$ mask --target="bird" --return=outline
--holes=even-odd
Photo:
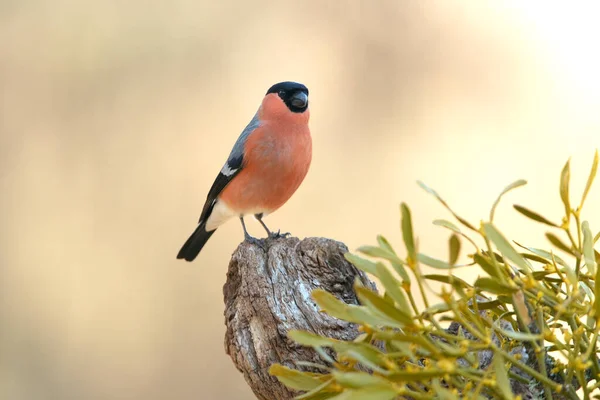
[[[308,97],[309,91],[305,84],[289,81],[275,83],[267,91],[257,111],[236,141],[225,163],[218,174],[209,191],[195,230],[180,249],[177,258],[191,262],[196,258],[206,243],[219,227],[232,218],[239,217],[244,233],[244,240],[255,243],[260,241],[248,234],[244,220],[245,216],[254,216],[266,231],[269,238],[285,237],[288,233],[272,232],[263,221],[264,217],[274,212],[286,203],[296,191],[308,173],[312,158],[312,140],[309,125],[310,114]]]

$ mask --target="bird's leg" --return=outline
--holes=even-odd
[[[260,240],[256,238],[251,236],[247,231],[243,217],[244,216],[240,216],[240,220],[244,231],[244,240],[249,243],[258,245],[260,244]]]
[[[280,230],[276,231],[278,232],[273,232],[269,230],[269,229],[266,225],[262,220],[263,215],[264,214],[260,213],[259,214],[255,214],[255,217],[267,232],[269,238],[273,238],[275,239],[280,238],[284,238],[290,235],[290,233],[280,233]]]

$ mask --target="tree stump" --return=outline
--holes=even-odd
[[[299,394],[288,389],[268,373],[270,366],[276,362],[291,367],[299,360],[324,363],[314,350],[297,345],[288,339],[287,332],[296,328],[342,340],[353,340],[358,334],[357,326],[321,313],[311,297],[311,292],[318,287],[332,293],[350,304],[359,304],[353,289],[354,280],[358,277],[364,286],[375,289],[375,285],[368,279],[364,273],[345,260],[344,255],[349,249],[342,243],[324,238],[307,238],[301,241],[296,237],[262,240],[259,244],[241,243],[234,253],[230,262],[224,288],[226,333],[225,338],[225,349],[257,397],[262,400],[290,399]]]

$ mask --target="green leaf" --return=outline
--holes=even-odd
[[[391,400],[397,397],[398,393],[390,386],[377,386],[375,387],[370,387],[361,389],[353,390],[347,390],[340,394],[336,396],[331,398],[330,400]]]
[[[396,262],[403,263],[403,261],[395,254],[387,250],[380,247],[374,246],[361,246],[356,250],[362,253],[369,256],[378,258],[382,258],[390,261],[393,260]]]
[[[537,222],[538,222],[554,227],[558,227],[558,225],[550,221],[544,217],[537,213],[522,206],[518,205],[513,205],[514,209],[523,215]]]
[[[571,213],[571,210],[569,196],[570,168],[570,158],[566,163],[561,173],[560,186],[560,195],[563,203],[565,207],[565,215],[568,219]]]
[[[483,301],[478,300],[477,302],[477,306],[480,311],[483,310],[494,309],[499,308],[502,304],[499,300]]]
[[[325,311],[330,315],[334,317],[347,320],[351,322],[352,317],[351,316],[352,311],[351,306],[345,303],[330,293],[324,290],[320,289],[315,289],[312,293],[313,298],[319,307]]]
[[[593,240],[591,230],[590,230],[588,221],[584,221],[582,224],[583,238],[583,248],[584,256],[587,268],[591,275],[596,275],[596,263],[593,245]]]
[[[443,377],[448,374],[446,371],[439,369],[433,368],[424,369],[415,371],[403,371],[395,372],[389,375],[387,379],[399,382],[411,382],[427,380],[438,377]]]
[[[434,315],[436,314],[445,312],[450,310],[450,306],[448,304],[444,303],[438,303],[427,308],[421,312],[425,315]]]
[[[376,263],[365,259],[353,254],[349,253],[344,254],[345,259],[361,270],[372,275],[376,276]]]
[[[388,240],[383,236],[382,235],[378,235],[377,238],[378,243],[380,246],[382,248],[390,252],[391,253],[396,254]]]
[[[553,257],[556,262],[564,267],[569,267],[567,263],[562,259],[558,256],[544,250],[525,246],[520,244],[516,241],[515,244],[522,248],[527,250],[537,255],[546,259],[550,263],[552,263]]]
[[[324,382],[318,377],[324,377],[324,375],[317,374],[308,372],[304,372],[292,369],[279,364],[273,364],[269,370],[269,374],[276,377],[279,381],[291,389],[300,390],[311,390],[319,386]]]
[[[404,261],[399,258],[395,253],[384,248],[373,246],[361,246],[356,250],[362,253],[369,256],[378,258],[382,258],[390,262],[391,264],[398,273],[404,282],[411,283],[410,278],[406,271],[404,267]],[[369,269],[370,265],[362,264],[365,267]],[[360,268],[357,264],[356,266]]]
[[[513,262],[518,266],[527,272],[531,272],[531,267],[527,261],[513,248],[507,240],[492,224],[488,223],[484,223],[483,225],[485,233],[487,238],[491,240],[502,254],[504,256]]]
[[[448,269],[455,268],[457,268],[453,266],[444,261],[433,258],[421,253],[419,253],[417,257],[418,261],[433,268],[446,270]]]
[[[322,400],[329,399],[334,396],[338,392],[332,392],[331,389],[326,388],[331,385],[335,379],[331,378],[324,382],[320,385],[307,392],[306,392],[301,395],[294,397],[295,400]]]
[[[386,374],[389,372],[382,368],[383,364],[382,359],[379,355],[373,354],[365,349],[358,346],[354,346],[343,351],[339,352],[340,354],[353,359],[357,361],[364,366],[372,370],[382,374]]]
[[[313,347],[331,347],[340,342],[340,341],[330,338],[320,336],[306,331],[296,330],[290,330],[288,333],[288,337],[297,343],[304,346]]]
[[[402,224],[401,222],[402,228],[403,239],[409,256],[412,260],[416,260],[416,250],[415,246],[411,215],[410,211],[408,207],[405,203],[401,203]]]
[[[455,234],[452,234],[449,240],[449,264],[451,265],[455,265],[457,261],[460,254],[461,244],[459,236]]]
[[[501,199],[503,195],[516,188],[523,186],[527,184],[527,181],[521,179],[514,182],[507,186],[500,194],[494,203],[491,209],[490,214],[490,222],[492,222],[494,218],[495,210]]]
[[[332,374],[338,384],[339,384],[343,387],[353,389],[358,389],[371,386],[390,386],[389,382],[384,378],[379,376],[373,375],[363,372],[344,372],[333,370]]]
[[[504,399],[509,400],[513,400],[513,395],[508,377],[506,366],[504,365],[504,361],[503,357],[500,353],[496,353],[493,358],[493,364],[496,377],[496,383],[500,393]]]
[[[547,260],[544,258],[535,254],[523,253],[519,253],[521,256],[529,260],[537,262],[543,264],[551,264],[550,260]],[[535,271],[534,274],[535,276]]]
[[[597,171],[599,159],[598,150],[596,150],[595,153],[593,162],[592,166],[585,188],[580,204],[579,208],[581,211],[581,207],[582,208],[589,191],[595,178]]]
[[[492,263],[492,260],[488,256],[484,256],[479,254],[474,254],[473,258],[476,264],[480,266],[486,273],[492,277],[499,279],[501,281],[505,280],[503,276],[497,270]]]
[[[482,277],[477,279],[474,285],[475,287],[488,292],[495,294],[510,294],[515,292],[519,290],[501,282],[496,279],[486,277]]]
[[[328,292],[321,289],[315,289],[312,293],[313,298],[319,307],[332,317],[359,324],[366,324],[375,326],[384,325],[390,325],[399,328],[404,326],[391,319],[383,317],[380,315],[374,315],[365,308],[359,306],[346,304]]]
[[[532,334],[524,332],[514,331],[510,331],[498,328],[496,330],[506,337],[523,342],[524,341],[537,341],[541,339],[542,339],[542,335],[538,334]]]
[[[356,294],[362,304],[369,308],[372,312],[390,319],[390,320],[399,322],[402,326],[412,324],[412,318],[406,313],[396,308],[385,300],[372,290],[362,287],[355,287]]]
[[[401,278],[403,282],[409,285],[411,284],[411,281],[409,276],[404,266],[404,263],[398,263],[391,261],[390,260],[391,265]]]
[[[444,227],[456,233],[461,233],[460,229],[454,224],[452,222],[445,220],[441,219],[438,219],[433,221],[434,226],[435,225]]]
[[[561,250],[569,254],[574,255],[575,255],[575,253],[571,247],[562,242],[560,238],[559,238],[555,235],[549,232],[545,234],[546,238],[556,247]]]
[[[471,285],[459,278],[453,275],[444,275],[430,274],[428,275],[424,275],[424,278],[431,280],[448,284],[455,286],[462,289],[466,289],[471,287]]]
[[[596,324],[600,324],[600,268],[597,268],[596,271],[595,281],[594,294],[595,298],[594,305],[594,316],[596,320]]]
[[[391,296],[402,311],[406,312],[408,315],[412,315],[411,308],[407,300],[405,295],[400,286],[400,284],[385,266],[379,262],[376,267],[377,274],[376,275],[380,280],[387,294]]]
[[[598,240],[599,238],[600,240],[600,232],[598,232],[594,237],[594,240],[593,240],[595,244]]]
[[[422,181],[417,181],[417,184],[423,189],[437,198],[437,200],[441,202],[448,211],[462,224],[472,230],[478,232],[478,230],[471,224],[463,218],[457,215],[439,195],[436,191],[426,185]]]

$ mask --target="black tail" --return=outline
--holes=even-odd
[[[197,256],[205,244],[212,235],[217,229],[207,232],[205,229],[205,224],[203,223],[198,225],[198,226],[182,247],[177,256],[177,259],[184,259],[187,261],[193,261]]]

